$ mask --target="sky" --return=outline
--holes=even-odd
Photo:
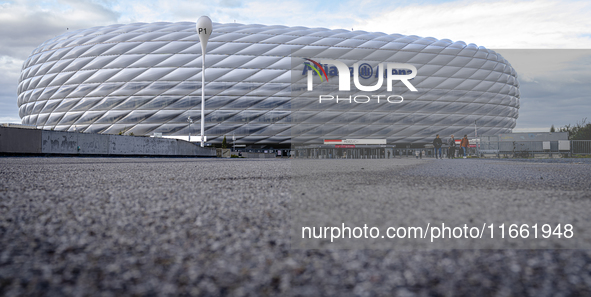
[[[119,23],[196,21],[200,15],[208,15],[214,22],[315,27],[360,30],[464,41],[495,50],[503,55],[518,72],[521,92],[521,106],[515,132],[548,131],[551,125],[558,127],[578,122],[587,117],[591,120],[591,41],[591,1],[494,1],[393,1],[389,0],[313,1],[267,1],[211,0],[206,1],[158,0],[127,1],[123,0],[0,0],[0,123],[11,122],[20,123],[16,101],[18,80],[23,62],[38,45],[67,31]]]

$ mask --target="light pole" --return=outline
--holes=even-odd
[[[476,153],[478,157],[480,157],[479,148],[480,144],[480,140],[478,139],[476,145]],[[478,137],[477,134],[477,120],[473,121],[475,122],[475,141]]]
[[[189,136],[188,140],[190,143],[191,135],[191,126],[193,123],[193,121],[189,115],[187,120],[189,123]]]
[[[206,16],[201,16],[196,23],[196,27],[199,39],[201,44],[202,54],[202,81],[201,112],[201,147],[204,147],[204,122],[205,118],[204,113],[205,75],[205,61],[206,49],[207,43],[212,32],[212,22],[210,18]]]

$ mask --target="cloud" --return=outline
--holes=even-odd
[[[591,48],[591,39],[588,35],[591,31],[591,4],[587,1],[505,1],[455,1],[441,4],[419,5],[415,4],[380,13],[368,19],[356,19],[358,28],[369,31],[381,31],[387,33],[396,33],[426,37],[445,38],[457,41],[459,40],[491,48]]]
[[[543,77],[548,78],[555,82],[568,83],[582,83],[581,77],[590,75],[590,61],[591,51],[587,49],[495,49],[496,52],[500,54],[509,61],[512,66],[519,74],[520,81],[527,82],[534,82],[538,79]]]
[[[589,96],[591,92],[591,85],[587,82],[591,81],[591,50],[572,49],[554,50],[539,50],[524,49],[520,50],[498,50],[505,58],[509,60],[519,75],[521,99],[520,100],[521,106],[517,123],[516,131],[547,131],[552,124],[558,127],[577,122],[586,117],[590,117],[591,103]]]
[[[342,18],[336,13],[328,13],[316,10],[317,4],[298,1],[279,1],[272,3],[268,1],[248,1],[248,2],[229,0],[223,0],[213,1],[209,3],[200,3],[174,0],[164,2],[160,1],[154,4],[158,6],[160,10],[169,12],[159,16],[160,19],[170,21],[195,21],[200,15],[207,15],[211,17],[214,22],[225,23],[231,23],[235,21],[239,23],[252,24],[278,25],[291,26],[321,26],[328,27],[336,23],[338,24]]]
[[[60,0],[49,2],[39,1],[17,0],[18,1],[4,2],[0,3],[0,37],[2,41],[0,45],[0,92],[0,122],[20,122],[18,115],[18,108],[16,104],[18,79],[24,61],[36,47],[45,41],[71,30],[81,29],[101,25],[116,23],[120,14],[106,7],[104,3],[88,1],[68,0]]]
[[[9,56],[24,59],[30,54],[32,50],[44,41],[64,33],[68,30],[80,29],[117,22],[119,14],[93,2],[87,1],[58,0],[51,6],[42,5],[34,1],[17,1],[0,4],[0,35],[2,39],[0,46],[0,56]]]
[[[20,74],[21,66],[23,61],[21,60],[6,56],[0,56],[0,74],[1,72],[0,78],[0,123],[9,122],[16,122],[20,123],[20,119],[18,115],[18,108],[16,104],[16,100],[17,96],[16,91],[16,83]]]
[[[233,22],[230,18],[236,18],[236,11],[240,9],[243,5],[242,1],[238,0],[199,1],[171,0],[137,1],[121,1],[117,2],[112,6],[113,10],[117,11],[121,14],[120,23],[147,22],[169,22],[196,21],[201,15],[207,15],[213,18],[215,22]]]

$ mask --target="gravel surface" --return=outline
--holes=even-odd
[[[408,250],[427,249],[476,248],[487,249],[514,248],[527,249],[536,248],[591,249],[591,223],[588,212],[591,207],[591,165],[577,162],[560,163],[539,161],[531,162],[468,159],[444,160],[403,158],[394,160],[300,160],[292,162],[293,182],[297,191],[293,197],[293,216],[295,223],[291,229],[293,247],[308,249],[312,248],[403,249]],[[381,230],[376,239],[340,239],[331,243],[329,239],[301,239],[303,227],[315,227],[318,235],[318,228],[341,227],[343,223],[348,227],[375,227]],[[426,235],[423,239],[389,238],[385,236],[388,227],[404,228],[410,234],[408,227],[421,227]],[[434,238],[431,243],[431,234],[439,236],[443,224],[450,228],[467,226],[477,239],[467,238]],[[555,229],[559,223],[563,232],[566,224],[572,225],[577,235],[568,238],[554,235],[544,239],[542,227]],[[509,238],[509,227],[514,224],[525,227],[533,235],[525,240]],[[504,237],[498,227],[505,224]],[[438,227],[440,231],[426,232],[434,227]],[[537,240],[534,228],[537,223]],[[491,240],[491,228],[495,235]],[[480,238],[478,233],[483,231],[484,235]]]
[[[548,211],[581,210],[568,216],[583,221],[591,199],[591,162],[577,160],[518,162],[499,160],[321,160],[310,163],[286,160],[125,158],[0,158],[0,296],[38,295],[57,296],[183,296],[191,295],[214,296],[583,296],[591,294],[591,253],[587,250],[457,250],[402,251],[394,249],[368,250],[292,249],[290,238],[290,203],[311,197],[324,197],[329,203],[354,189],[359,190],[358,198],[374,209],[394,192],[402,203],[417,193],[431,199],[436,190],[455,194],[458,186],[492,200],[498,193],[512,193],[498,207],[512,203],[528,207],[548,200],[561,202],[561,206]],[[521,204],[519,198],[531,192],[542,198]],[[357,205],[343,206],[355,212]],[[343,195],[325,196],[329,192]]]

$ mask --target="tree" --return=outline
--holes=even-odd
[[[227,148],[227,144],[226,137],[225,134],[222,142],[222,149],[226,149]]]
[[[591,140],[591,123],[586,122],[587,118],[585,118],[581,120],[583,121],[578,122],[574,125],[571,126],[570,124],[566,125],[558,130],[560,131],[558,132],[568,132],[568,136],[570,140]]]
[[[550,129],[551,134],[552,133],[556,132],[556,130],[553,124]]]
[[[574,140],[591,140],[591,123],[586,123],[586,125],[584,120],[579,126],[577,123],[577,126],[573,136],[571,139]]]

